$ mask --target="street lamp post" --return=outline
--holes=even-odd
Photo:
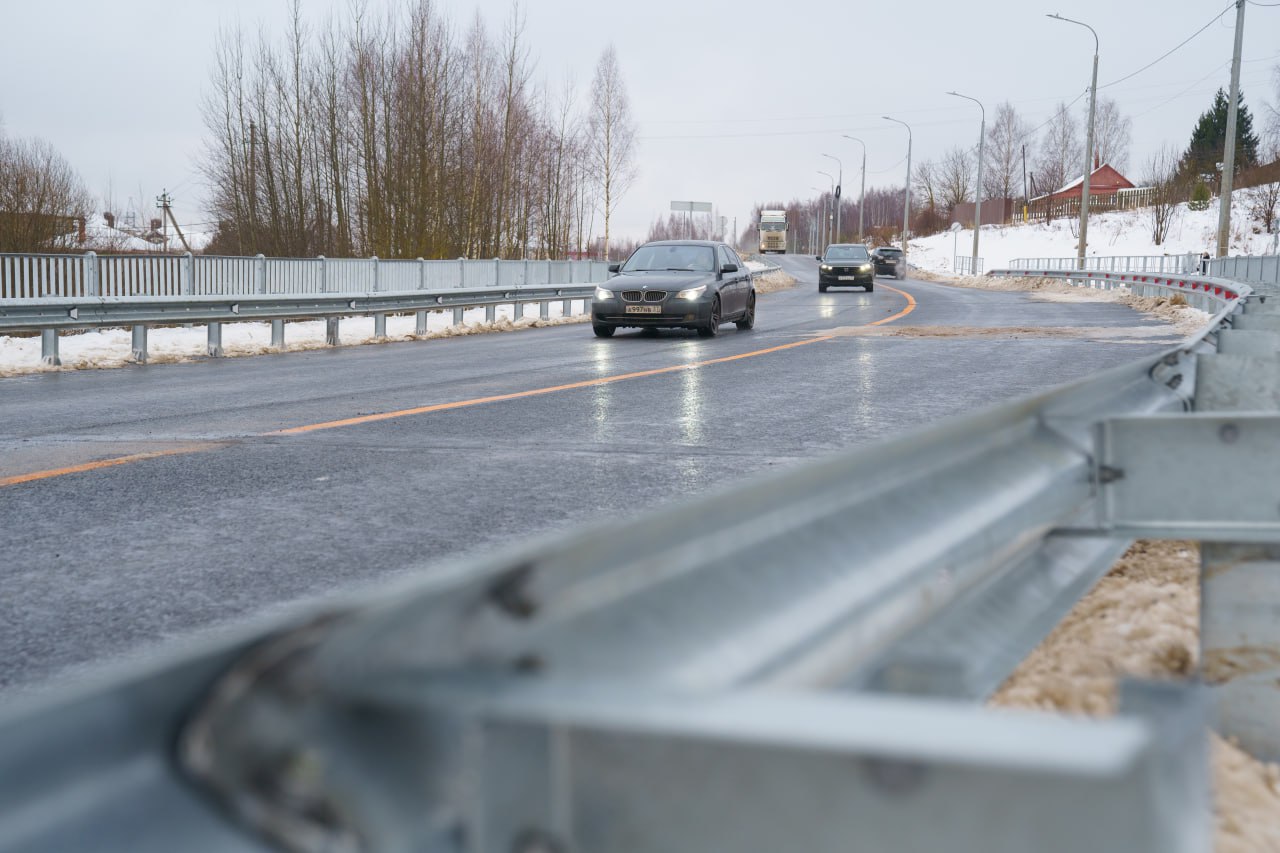
[[[821,242],[822,238],[821,230],[827,218],[826,190],[811,186],[812,190],[818,192],[821,203],[820,219],[815,223],[811,223],[811,231],[812,239],[815,244]],[[823,247],[814,245],[815,250],[814,254],[818,254]]]
[[[831,183],[830,195],[831,201],[831,206],[828,210],[826,224],[826,244],[829,245],[834,242],[832,238],[834,222],[834,215],[836,178],[829,173],[821,170],[817,170],[819,174],[822,174],[830,179]]]
[[[907,128],[908,136],[907,168],[906,185],[904,204],[904,219],[902,239],[903,267],[907,267],[910,196],[911,172],[912,131],[909,125],[904,121],[887,116],[881,116],[885,119],[902,125]]]
[[[858,142],[862,145],[862,166],[859,208],[858,241],[863,243],[864,239],[864,221],[865,193],[866,157],[866,147],[864,142],[860,139],[847,135],[843,135],[843,138]]]
[[[1087,223],[1093,152],[1095,136],[1095,120],[1099,41],[1096,31],[1087,24],[1055,14],[1049,14],[1048,17],[1082,26],[1090,30],[1095,40],[1095,52],[1093,58],[1089,113],[1080,214],[1078,253],[1078,268],[1084,270],[1087,244]]]
[[[985,109],[979,100],[952,90],[948,94],[969,100],[979,105],[981,112],[981,118],[978,154],[977,185],[975,191],[975,218],[971,267],[970,274],[978,276],[979,252],[979,239],[981,223],[981,208],[985,131]]]
[[[836,186],[836,191],[834,200],[835,210],[835,242],[840,242],[842,234],[841,221],[841,210],[842,178],[843,172],[841,160],[833,155],[823,154],[822,156],[832,159],[838,163],[838,176]]]

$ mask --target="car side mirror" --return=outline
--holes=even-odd
[[[608,271],[611,273],[617,273],[620,271],[621,263],[612,263],[608,265]]]
[[[815,258],[815,260],[820,261],[823,259],[821,255],[816,255]]]
[[[723,274],[735,273],[740,269],[736,264],[726,263],[721,266],[720,271]]]

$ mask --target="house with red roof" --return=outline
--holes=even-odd
[[[1137,208],[1149,204],[1153,191],[1151,187],[1138,187],[1108,163],[1098,164],[1095,157],[1095,168],[1090,174],[1090,211],[1096,211]],[[1051,219],[1079,215],[1083,186],[1083,175],[1053,192],[1033,198],[1029,201],[1029,211],[1031,219]]]

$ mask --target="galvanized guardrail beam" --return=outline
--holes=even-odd
[[[56,845],[135,850],[188,849],[232,837],[172,774],[177,767],[249,832],[300,848],[476,851],[843,850],[863,844],[879,850],[1204,852],[1209,846],[1204,696],[1196,687],[1152,686],[1126,692],[1119,718],[1087,722],[983,710],[966,701],[983,696],[1076,598],[1135,529],[1171,536],[1203,522],[1270,541],[1261,509],[1230,496],[1202,486],[1183,515],[1145,504],[1160,473],[1146,448],[1131,445],[1145,423],[1176,422],[1166,442],[1261,482],[1268,469],[1243,464],[1273,414],[1182,414],[1231,363],[1200,364],[1213,338],[1205,334],[1166,352],[1041,395],[1005,404],[645,515],[433,569],[431,574],[290,617],[62,702],[39,703],[0,720],[0,793],[19,807],[0,816],[0,849],[41,849]],[[1217,310],[1215,328],[1235,313],[1247,287],[1200,282],[1195,292]],[[174,820],[128,819],[140,797],[170,807]],[[946,655],[948,642],[990,657],[966,670]],[[993,611],[999,617],[990,631],[973,626]],[[1200,430],[1227,447],[1203,450]]]

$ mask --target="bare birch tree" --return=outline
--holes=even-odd
[[[1045,128],[1036,162],[1037,185],[1041,194],[1053,192],[1078,176],[1083,150],[1079,124],[1064,103],[1060,103]]]
[[[996,199],[1011,198],[1020,195],[1022,186],[1023,140],[1028,132],[1028,127],[1011,103],[1006,101],[997,106],[987,134],[984,169],[983,189],[986,197]]]
[[[1132,119],[1122,114],[1118,104],[1114,99],[1104,97],[1099,99],[1096,106],[1095,125],[1095,150],[1101,163],[1107,163],[1123,174],[1128,169],[1131,144]]]
[[[1180,203],[1186,199],[1186,183],[1179,176],[1180,153],[1166,145],[1147,159],[1144,181],[1153,191],[1149,211],[1152,241],[1161,246],[1180,209]]]
[[[8,139],[0,134],[0,252],[43,252],[74,247],[73,235],[77,229],[76,219],[83,220],[90,215],[92,201],[82,180],[64,157],[48,142],[38,139]]]
[[[589,118],[589,157],[594,179],[599,190],[599,201],[604,221],[603,251],[606,259],[609,255],[610,228],[611,216],[619,200],[635,179],[635,126],[631,116],[629,102],[614,48],[611,44],[600,57],[592,84],[591,111]]]

